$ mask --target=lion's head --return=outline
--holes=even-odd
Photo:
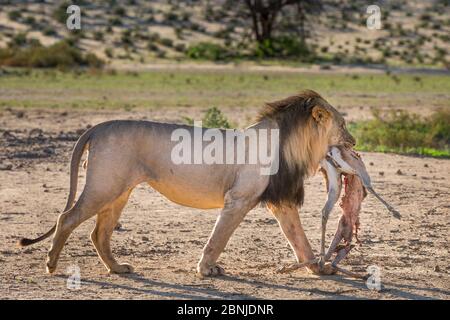
[[[286,202],[301,205],[303,201],[303,181],[306,176],[313,175],[317,170],[320,160],[324,158],[330,145],[340,145],[351,146],[355,145],[355,140],[346,128],[345,121],[339,112],[317,93],[311,90],[305,90],[294,96],[278,101],[267,103],[265,107],[260,114],[259,120],[270,119],[276,121],[280,130],[280,164],[278,172],[272,176],[268,187],[262,196],[262,200],[276,205],[282,202]]]

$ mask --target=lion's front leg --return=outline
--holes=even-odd
[[[215,276],[224,274],[224,269],[216,263],[218,258],[224,249],[228,241],[232,234],[248,212],[256,205],[256,201],[244,198],[238,199],[234,198],[231,192],[228,192],[225,198],[225,204],[219,216],[209,239],[203,250],[203,253],[197,267],[197,271],[200,276]]]
[[[301,224],[301,223],[297,208],[293,206],[283,206],[277,207],[269,205],[268,208],[273,213],[279,224],[284,234],[295,254],[298,263],[316,260],[308,240]],[[332,274],[336,272],[329,263],[325,264],[321,271],[317,262],[306,267],[315,274]]]

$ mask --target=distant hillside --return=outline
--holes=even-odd
[[[112,63],[147,63],[160,59],[186,59],[186,50],[201,42],[212,44],[220,59],[220,48],[244,54],[252,50],[250,19],[243,16],[235,16],[232,5],[224,6],[226,0],[210,1],[145,1],[141,0],[115,1],[73,1],[80,5],[82,14],[82,31],[75,33],[67,30],[64,22],[66,17],[65,9],[72,1],[13,1],[2,0],[0,10],[0,47],[38,42],[46,46],[68,37],[77,40],[77,46]],[[449,1],[414,1],[401,0],[397,1],[381,1],[382,29],[370,31],[366,27],[368,1],[326,1],[321,16],[310,18],[311,23],[308,30],[312,34],[307,44],[321,60],[333,63],[387,63],[393,65],[404,65],[449,67],[450,61],[448,57],[450,28],[450,10]]]

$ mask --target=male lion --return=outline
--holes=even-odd
[[[47,270],[50,274],[55,271],[59,255],[71,232],[84,221],[96,215],[97,219],[91,238],[101,260],[111,273],[125,273],[134,271],[130,264],[119,264],[112,255],[110,244],[111,235],[131,192],[136,185],[145,182],[174,202],[183,205],[198,208],[222,208],[197,267],[198,273],[203,276],[223,274],[224,270],[215,263],[232,234],[247,213],[259,203],[264,203],[274,215],[295,253],[298,262],[312,260],[314,256],[299,219],[298,209],[304,198],[304,178],[314,174],[331,145],[353,146],[356,142],[346,129],[343,117],[315,91],[307,90],[281,101],[268,103],[260,115],[257,123],[242,131],[244,133],[250,129],[279,129],[280,143],[277,149],[279,153],[279,171],[272,175],[260,175],[260,164],[195,164],[174,164],[171,160],[171,153],[176,143],[170,140],[172,132],[179,127],[193,132],[195,127],[145,121],[110,121],[99,124],[86,131],[79,139],[73,151],[70,168],[70,191],[64,212],[59,215],[56,225],[44,235],[35,239],[21,239],[20,244],[24,246],[40,241],[53,234],[53,243],[48,253]],[[89,150],[87,162],[86,185],[78,200],[75,202],[79,164],[85,149]],[[308,267],[312,272],[332,273],[332,267],[321,269],[315,264]]]

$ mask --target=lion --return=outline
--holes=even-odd
[[[224,274],[224,270],[217,262],[229,239],[248,212],[261,202],[273,213],[292,248],[298,262],[312,260],[314,255],[301,224],[298,211],[304,200],[304,180],[316,172],[329,147],[333,145],[354,146],[356,141],[347,130],[343,116],[317,93],[311,90],[306,90],[280,101],[267,103],[254,124],[238,133],[243,135],[250,130],[261,129],[274,129],[279,131],[279,145],[273,151],[279,153],[279,166],[276,174],[260,175],[261,164],[174,164],[171,160],[171,153],[176,143],[170,139],[173,131],[180,128],[193,132],[196,128],[192,126],[145,121],[119,120],[105,122],[94,126],[81,135],[73,150],[70,166],[70,189],[65,209],[58,217],[55,225],[45,234],[35,239],[21,239],[20,246],[27,246],[53,235],[52,244],[47,256],[46,267],[48,273],[54,273],[62,249],[73,230],[89,218],[97,216],[95,227],[90,237],[102,262],[110,273],[131,273],[134,269],[130,264],[120,263],[113,257],[110,246],[110,238],[133,189],[139,184],[146,183],[170,200],[181,205],[202,209],[222,208],[197,266],[199,276],[212,276]],[[75,202],[79,166],[83,153],[88,150],[85,188]],[[317,264],[307,266],[310,271],[316,273],[332,273],[332,268],[320,268]],[[228,130],[219,130],[224,136]]]

